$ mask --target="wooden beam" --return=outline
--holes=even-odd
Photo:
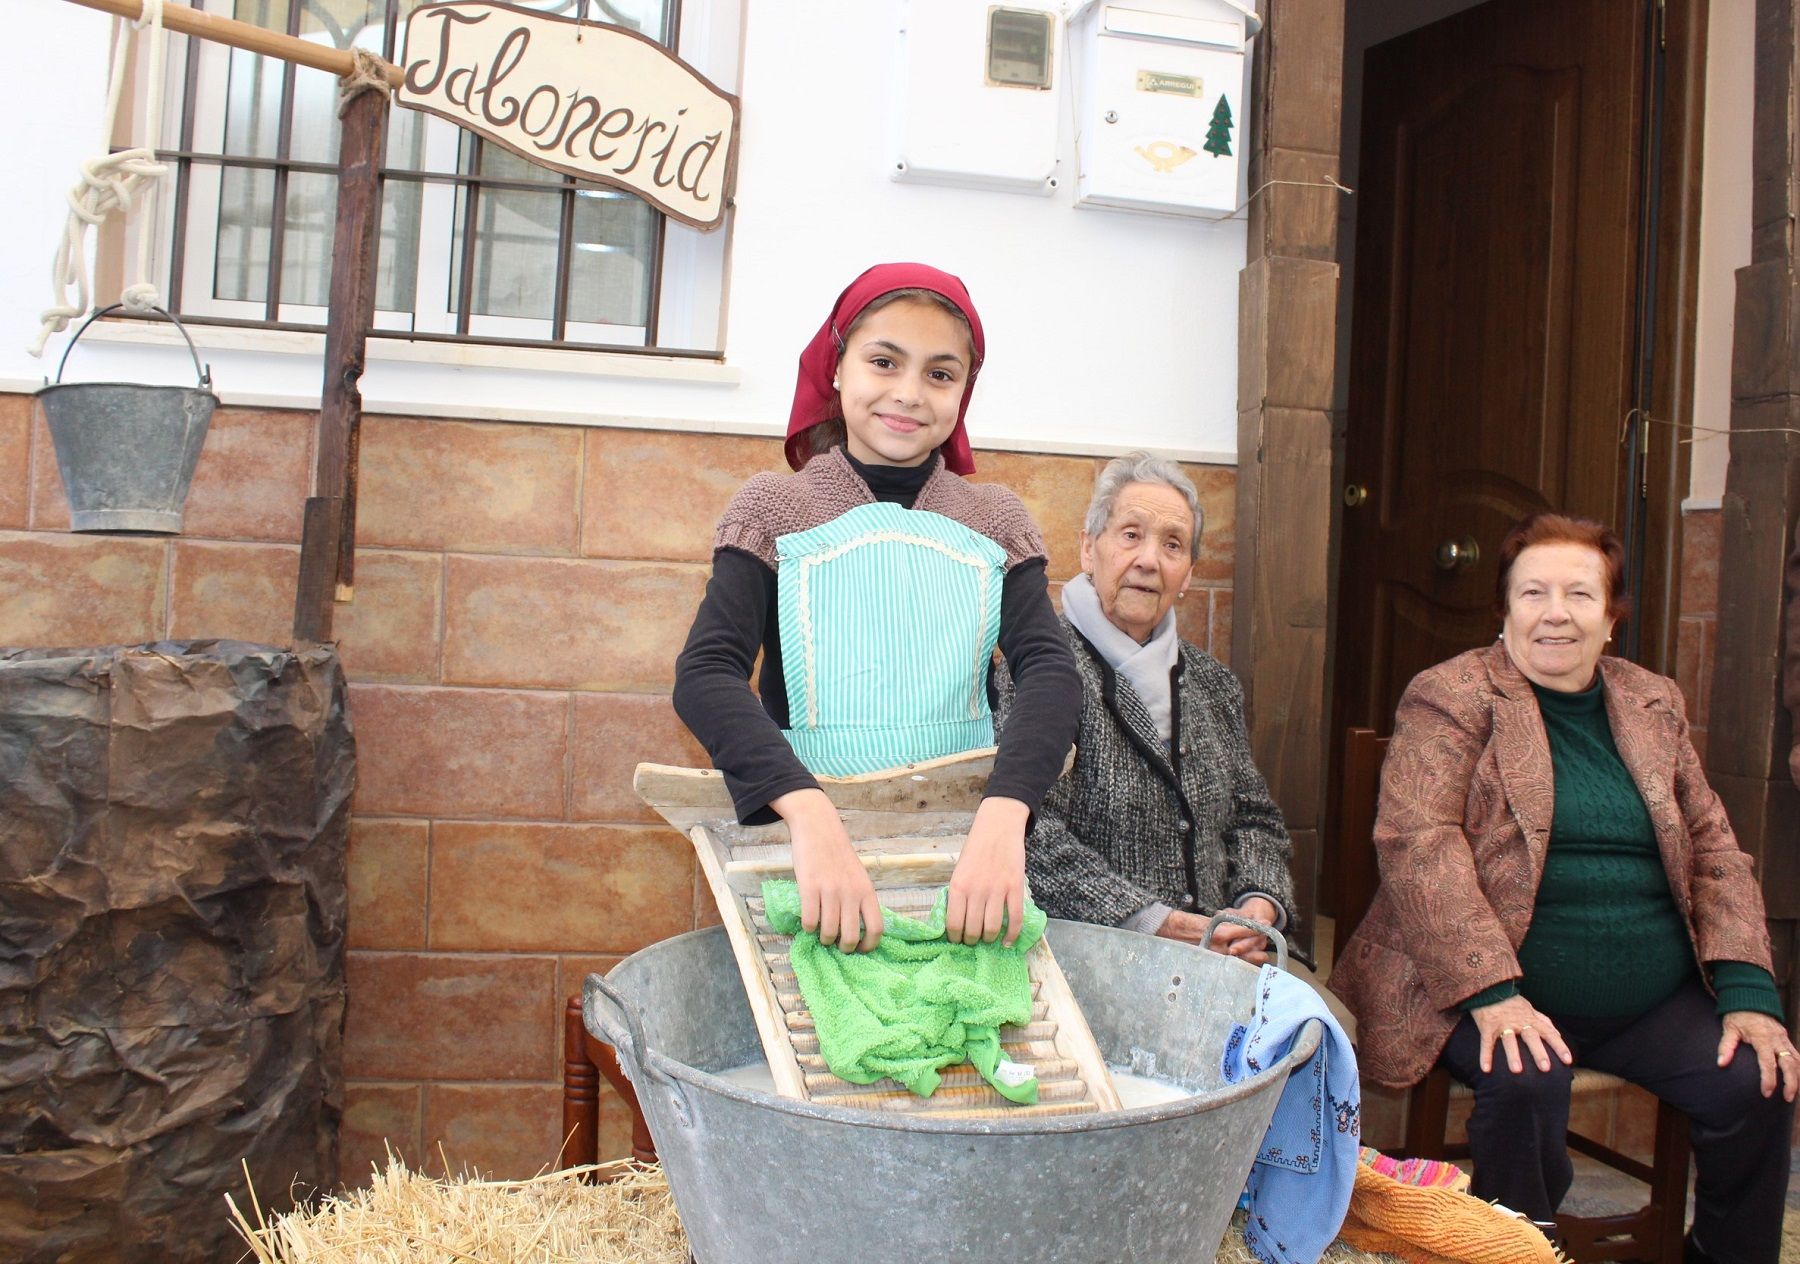
[[[1344,0],[1285,0],[1264,10],[1268,22],[1256,43],[1249,164],[1250,203],[1247,265],[1240,275],[1238,387],[1239,446],[1232,666],[1243,684],[1253,755],[1283,813],[1295,849],[1291,869],[1300,918],[1288,940],[1304,954],[1313,942],[1327,750],[1321,722],[1329,706],[1325,672],[1334,495],[1331,411],[1335,368],[1338,267],[1336,262],[1337,188],[1342,82]]]
[[[338,562],[338,546],[342,517],[342,501],[339,497],[315,495],[307,498],[303,510],[300,563],[297,583],[293,635],[296,642],[319,642],[329,639],[331,631],[331,605]]]
[[[360,377],[364,371],[367,335],[373,323],[381,201],[380,164],[383,156],[389,95],[371,88],[353,97],[341,111],[340,168],[319,425],[312,497],[308,501],[293,629],[296,642],[331,640],[334,601],[349,599],[355,530],[356,464],[361,418]]]
[[[171,1],[164,4],[162,23],[170,31],[201,38],[328,72],[341,78],[350,74],[355,66],[350,51],[326,47],[247,23],[206,13]],[[134,20],[143,16],[143,0],[67,0],[71,3]],[[404,77],[402,69],[377,58],[389,86],[399,87]]]
[[[365,366],[366,338],[373,321],[381,190],[380,170],[389,104],[388,94],[369,87],[350,98],[341,109],[340,169],[322,393],[313,492],[306,505],[293,629],[295,641],[323,641],[331,639],[334,601],[349,601],[352,594],[361,400],[357,384]],[[356,73],[357,61],[350,51],[324,47],[248,23],[216,16],[180,4],[165,3],[160,17],[166,29],[333,73],[342,80]],[[132,20],[143,17],[145,0],[68,0],[72,3]],[[373,61],[390,87],[404,81],[401,69],[376,57]]]
[[[1756,858],[1777,950],[1776,973],[1792,998],[1800,994],[1800,906],[1795,894],[1800,865],[1800,829],[1795,829],[1797,796],[1788,774],[1788,755],[1794,740],[1791,720],[1781,704],[1785,556],[1800,514],[1800,370],[1800,266],[1792,230],[1800,207],[1800,126],[1792,107],[1800,88],[1800,0],[1756,0],[1755,99],[1752,127],[1752,262],[1736,272],[1730,455],[1722,511],[1716,660],[1711,681],[1706,759],[1709,779],[1723,800],[1742,847]],[[1790,1031],[1800,1016],[1790,1008]]]

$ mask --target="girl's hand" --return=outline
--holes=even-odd
[[[1755,1054],[1760,1069],[1761,1093],[1768,1098],[1779,1085],[1785,1101],[1793,1102],[1800,1085],[1800,1059],[1783,1025],[1770,1016],[1755,1011],[1732,1011],[1722,1017],[1723,1035],[1719,1046],[1718,1065],[1727,1066],[1741,1044],[1750,1044]]]
[[[1479,1064],[1483,1073],[1491,1072],[1496,1041],[1504,1048],[1509,1068],[1515,1075],[1523,1072],[1520,1050],[1521,1042],[1530,1051],[1539,1070],[1547,1073],[1551,1067],[1549,1054],[1552,1049],[1566,1066],[1572,1064],[1572,1055],[1553,1023],[1522,996],[1515,996],[1470,1011],[1481,1036]]]
[[[981,801],[949,885],[945,933],[949,942],[994,942],[1005,928],[1005,945],[1010,947],[1021,933],[1024,907],[1024,835],[1030,812],[1024,802],[1004,797],[988,797]]]
[[[1267,937],[1251,929],[1222,921],[1214,932],[1208,947],[1226,955],[1240,958],[1259,967],[1270,960],[1269,941]],[[1249,919],[1273,926],[1280,915],[1271,901],[1261,896],[1251,896],[1230,911]],[[1203,927],[1207,919],[1200,919]]]
[[[870,951],[880,942],[884,924],[873,884],[855,852],[834,806],[821,789],[804,789],[779,796],[769,804],[789,825],[793,865],[801,902],[802,928],[817,933],[821,944],[836,945],[845,952]]]

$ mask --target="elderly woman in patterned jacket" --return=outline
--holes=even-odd
[[[1226,908],[1280,930],[1292,916],[1291,845],[1280,814],[1250,756],[1239,684],[1227,667],[1177,635],[1174,606],[1188,589],[1204,523],[1194,485],[1174,461],[1140,452],[1111,461],[1098,477],[1081,536],[1081,573],[1062,588],[1062,621],[1084,685],[1075,763],[1046,795],[1026,839],[1026,869],[1034,898],[1051,916],[1107,924],[1199,944],[1211,913]],[[1247,928],[1225,923],[1208,946],[1258,964],[1267,959],[1267,938]]]
[[[1374,839],[1382,880],[1372,907],[1336,962],[1330,983],[1359,1019],[1359,1062],[1367,1081],[1405,1088],[1440,1063],[1475,1092],[1468,1128],[1475,1194],[1548,1222],[1573,1180],[1565,1139],[1574,1066],[1603,1070],[1642,1085],[1689,1115],[1696,1168],[1696,1209],[1685,1260],[1775,1264],[1780,1250],[1790,1125],[1800,1068],[1781,1015],[1759,885],[1691,743],[1682,696],[1673,681],[1603,651],[1626,607],[1623,545],[1610,527],[1546,512],[1519,523],[1502,542],[1496,599],[1503,626],[1499,644],[1462,654],[1418,675],[1402,697],[1385,763]]]

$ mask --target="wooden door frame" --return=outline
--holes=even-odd
[[[1345,0],[1261,0],[1265,25],[1254,52],[1247,264],[1240,278],[1238,476],[1232,665],[1243,684],[1253,753],[1286,820],[1294,845],[1293,872],[1300,922],[1295,939],[1303,953],[1310,947],[1320,879],[1332,699],[1328,662],[1336,630],[1333,592],[1340,546],[1341,453],[1334,451],[1333,414],[1339,274],[1336,227],[1341,134]],[[1691,420],[1708,0],[1667,0],[1663,186],[1650,413],[1678,425]],[[1654,668],[1673,673],[1681,568],[1681,512],[1689,478],[1689,452],[1669,426],[1651,424],[1649,445],[1642,658]],[[1800,0],[1758,0],[1761,5],[1800,5]]]
[[[1642,596],[1635,616],[1640,636],[1638,662],[1670,677],[1675,674],[1683,548],[1682,503],[1687,496],[1691,474],[1691,446],[1677,440],[1693,422],[1693,381],[1696,352],[1708,21],[1710,0],[1666,0],[1663,21],[1666,48],[1660,213],[1654,246],[1660,260],[1654,292],[1648,296],[1653,308],[1652,367],[1647,406],[1651,420],[1644,425],[1646,497]]]

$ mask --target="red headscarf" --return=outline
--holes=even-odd
[[[800,355],[797,385],[789,420],[785,450],[791,468],[798,470],[806,461],[804,432],[819,423],[841,417],[839,395],[832,383],[844,348],[844,334],[868,305],[883,295],[902,289],[924,289],[949,300],[968,319],[974,359],[964,390],[955,427],[942,446],[946,467],[961,476],[974,473],[974,464],[963,420],[984,355],[984,337],[981,323],[963,283],[954,276],[927,265],[912,263],[874,265],[853,281],[838,298],[830,316]]]

